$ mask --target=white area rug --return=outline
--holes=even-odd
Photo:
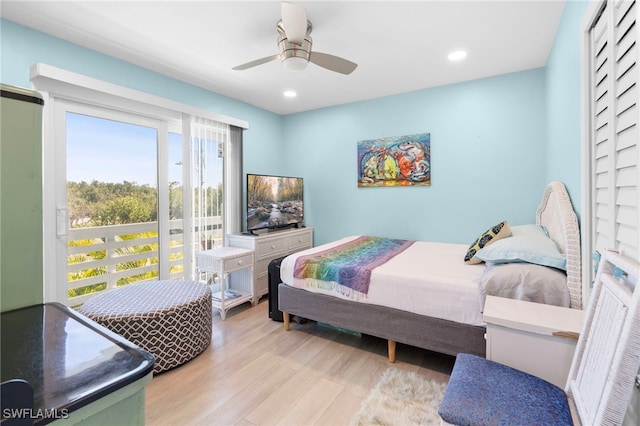
[[[351,420],[351,426],[378,425],[440,425],[440,420],[437,411],[447,385],[422,376],[413,372],[408,372],[394,368],[388,368],[383,374],[379,382],[363,402],[359,410]]]

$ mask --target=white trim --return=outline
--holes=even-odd
[[[91,91],[91,99],[95,100],[96,104],[108,105],[113,106],[116,102],[121,110],[139,113],[144,110],[145,115],[164,119],[168,118],[181,119],[181,114],[186,113],[247,129],[249,128],[248,122],[202,109],[197,107],[99,80],[41,63],[35,63],[30,70],[30,78],[35,88],[39,91],[51,92],[71,100],[81,101],[87,98],[87,94]]]
[[[595,213],[592,208],[593,195],[592,190],[593,170],[591,162],[591,152],[593,132],[592,125],[592,115],[591,86],[592,82],[591,39],[590,31],[595,21],[598,17],[606,0],[592,0],[587,7],[580,24],[581,39],[580,54],[580,60],[582,120],[581,127],[582,136],[581,163],[582,182],[581,223],[582,269],[583,306],[587,306],[590,294],[593,275],[592,260],[593,234],[593,217]]]
[[[588,34],[590,29],[600,12],[602,6],[607,0],[590,0],[590,1],[583,15],[581,22],[580,28],[582,34]]]
[[[592,110],[590,98],[590,87],[591,81],[590,74],[592,67],[591,57],[590,28],[593,22],[597,8],[601,1],[591,1],[588,6],[581,21],[580,28],[581,37],[580,54],[581,116],[581,173],[582,177],[581,198],[581,232],[583,299],[585,306],[588,305],[589,295],[589,279],[592,275],[591,266],[591,226],[586,226],[592,224],[591,197],[591,168],[589,163],[591,156],[589,152],[591,144],[591,122],[590,118]]]
[[[51,270],[45,270],[45,278],[44,283],[45,289],[50,288],[51,293],[57,298],[51,301],[68,304],[67,269],[67,233],[59,236],[57,230],[59,218],[57,212],[67,208],[66,199],[66,143],[62,148],[57,144],[57,140],[66,140],[66,126],[60,126],[55,123],[64,123],[67,105],[63,102],[57,102],[51,95],[49,106],[52,111],[51,120],[48,124],[46,141],[45,146],[49,146],[53,152],[52,157],[43,157],[43,165],[46,171],[47,166],[53,173],[49,175],[45,172],[45,176],[55,176],[45,181],[44,192],[50,196],[51,204],[43,203],[43,217],[51,217],[54,226],[45,229],[44,242],[54,241],[55,251],[48,252],[53,261]],[[46,104],[44,110],[48,109]],[[53,161],[48,160],[53,157]]]
[[[158,240],[159,280],[170,280],[170,229],[168,171],[169,166],[168,161],[169,127],[166,121],[161,121],[158,126],[157,153],[157,204]]]
[[[56,236],[56,215],[48,214],[52,207],[56,208],[56,192],[53,184],[56,180],[57,174],[56,165],[57,155],[65,156],[57,153],[53,143],[43,143],[43,249],[43,274],[44,302],[66,302],[67,298],[66,288],[62,286],[48,285],[56,282],[56,256],[59,244],[66,244],[66,239],[62,242]],[[55,140],[55,130],[53,125],[57,112],[57,108],[43,108],[43,140],[51,141]],[[51,99],[47,93],[41,93],[46,105],[50,105]],[[45,160],[49,158],[55,158],[54,162]]]

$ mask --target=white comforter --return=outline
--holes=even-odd
[[[476,265],[467,265],[463,261],[468,245],[417,241],[413,245],[386,263],[376,268],[372,272],[368,295],[358,302],[385,306],[418,314],[473,325],[484,325],[481,314],[483,297],[477,283],[485,267],[484,264]],[[306,279],[297,279],[293,277],[296,257],[324,250],[357,238],[353,236],[293,254],[284,259],[281,265],[281,279],[285,284],[306,290],[351,300],[337,292],[322,288],[328,286],[307,285]]]

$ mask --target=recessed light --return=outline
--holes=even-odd
[[[456,61],[464,59],[467,55],[468,54],[464,51],[460,50],[459,51],[455,51],[451,53],[448,55],[448,59],[452,61]]]
[[[294,91],[292,90],[288,90],[284,92],[284,96],[288,98],[295,98],[297,95],[298,94]]]

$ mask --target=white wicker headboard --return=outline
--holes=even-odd
[[[561,252],[566,253],[567,265],[567,284],[570,296],[570,308],[582,309],[581,255],[580,242],[580,233],[577,218],[565,187],[561,182],[555,181],[550,183],[545,189],[541,203],[536,212],[536,224],[545,226],[550,236],[556,243]]]

